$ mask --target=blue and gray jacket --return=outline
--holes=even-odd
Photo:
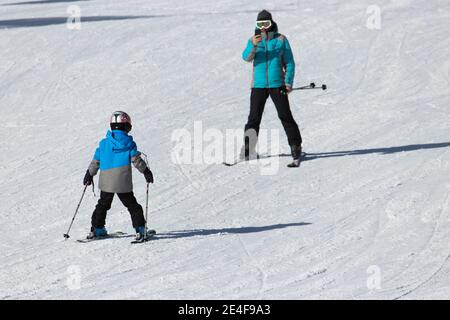
[[[266,38],[261,41],[257,46],[253,46],[252,39],[248,40],[247,46],[243,52],[242,56],[245,61],[249,62],[253,62],[253,71],[252,88],[277,88],[286,85],[293,86],[295,71],[295,63],[289,43],[286,37],[278,32],[277,27],[272,31],[267,33]]]
[[[133,191],[131,163],[143,174],[147,166],[140,156],[142,154],[137,150],[137,146],[132,137],[125,132],[120,130],[107,131],[106,138],[101,140],[98,147],[95,152],[94,157],[89,166],[89,173],[94,177],[100,168],[99,189],[105,192],[116,193],[127,193]]]

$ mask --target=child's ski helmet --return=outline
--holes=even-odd
[[[127,132],[131,131],[132,127],[131,121],[131,117],[125,112],[121,111],[116,111],[112,114],[111,118],[110,123],[111,130],[121,130]]]

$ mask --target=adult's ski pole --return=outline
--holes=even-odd
[[[317,89],[327,90],[327,85],[325,84],[320,85],[322,86],[315,86],[317,85],[313,82],[308,85],[294,88],[293,87],[292,91],[297,90]]]
[[[68,230],[67,233],[64,234],[64,238],[66,239],[70,238],[69,233],[70,230],[77,214],[82,201],[85,193],[88,186],[89,185],[85,185],[81,198],[78,204],[74,215],[71,222]]]

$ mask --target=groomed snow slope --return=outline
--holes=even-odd
[[[142,0],[40,1],[4,0],[0,2],[0,105],[1,111],[0,196],[0,299],[98,299],[102,298],[199,299],[334,299],[450,299],[449,229],[450,225],[450,96],[450,3],[446,0],[354,1],[184,1]],[[181,127],[193,132],[194,121],[202,121],[204,129],[242,128],[247,118],[251,66],[242,61],[241,52],[252,33],[257,12],[263,8],[271,10],[281,30],[290,40],[297,63],[296,85],[327,82],[329,91],[299,91],[290,96],[293,113],[301,127],[307,159],[298,170],[284,167],[290,158],[279,157],[280,167],[276,175],[260,175],[260,167],[244,164],[229,168],[219,164],[181,165],[171,162],[172,133]],[[88,192],[67,242],[63,238],[82,191],[82,178],[98,142],[106,133],[109,114],[116,109],[126,109],[134,119],[133,135],[141,150],[147,153],[156,179],[150,190],[150,226],[159,231],[156,241],[132,247],[129,237],[82,244],[75,242],[89,232],[90,216],[97,199]],[[110,231],[133,232],[127,210],[115,199],[106,224]],[[283,152],[289,152],[273,103],[267,103],[262,129],[279,129]],[[68,5],[79,5],[83,19],[81,31],[66,29]],[[368,6],[375,4],[381,9],[381,29],[370,30],[366,26]],[[145,179],[135,171],[135,195],[145,205]]]

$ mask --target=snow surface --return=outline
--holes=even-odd
[[[450,299],[450,264],[449,260],[450,192],[450,96],[450,4],[448,0],[290,1],[111,0],[71,1],[4,0],[0,2],[0,106],[1,110],[0,201],[0,299],[113,299],[124,298],[179,299]],[[242,61],[241,53],[252,31],[256,14],[262,8],[269,9],[292,45],[297,63],[296,85],[327,82],[329,91],[297,91],[290,96],[293,112],[300,125],[308,158],[299,169],[286,169],[289,158],[280,156],[277,175],[261,175],[258,165],[176,164],[171,161],[173,131],[182,127],[192,132],[195,121],[202,121],[203,128],[242,128],[247,118],[251,66]],[[128,237],[82,244],[75,242],[89,232],[90,216],[97,199],[88,191],[67,242],[63,238],[83,189],[82,179],[99,139],[105,135],[109,114],[117,109],[126,109],[134,119],[133,135],[141,150],[147,153],[156,179],[150,190],[149,225],[159,231],[158,239],[144,245],[131,245]],[[133,232],[127,211],[116,198],[108,217],[108,230]],[[84,19],[81,30],[70,30],[65,26],[68,5],[80,5]],[[267,104],[262,129],[282,129],[271,101]],[[369,4],[381,8],[381,28],[370,30],[367,26]],[[135,195],[145,205],[145,179],[135,171]],[[281,130],[282,153],[290,151]]]

